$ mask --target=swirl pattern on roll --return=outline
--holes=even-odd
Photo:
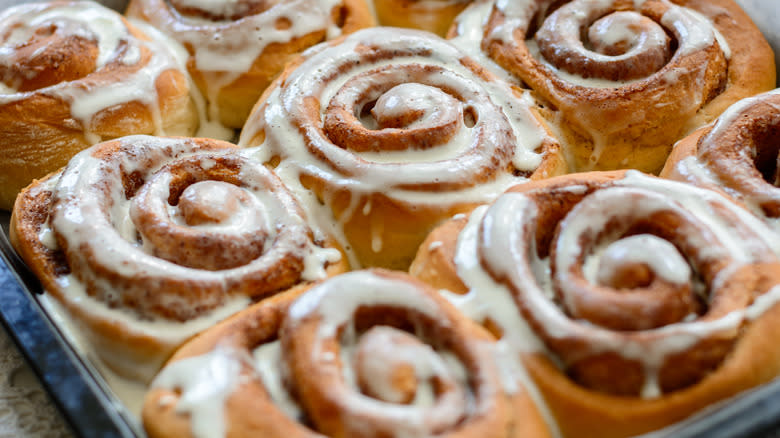
[[[264,436],[279,437],[291,435],[384,437],[465,436],[549,436],[544,425],[513,374],[506,374],[498,357],[488,334],[462,316],[435,291],[401,273],[375,270],[353,272],[332,278],[298,296],[279,296],[258,304],[206,333],[203,337],[184,346],[156,378],[144,408],[144,424],[151,437],[167,437],[188,429],[193,436],[244,437],[263,432]]]
[[[749,207],[772,223],[780,216],[780,167],[778,163],[778,131],[780,127],[780,91],[775,90],[737,102],[721,115],[713,126],[697,131],[679,142],[661,174],[662,176],[724,191]]]
[[[525,363],[566,436],[577,436],[585,430],[611,429],[609,436],[628,436],[659,428],[683,418],[709,404],[766,381],[780,372],[780,354],[755,355],[751,343],[779,324],[776,314],[762,322],[764,329],[743,342],[746,331],[780,300],[779,246],[769,226],[719,193],[630,171],[567,175],[512,188],[490,206],[480,207],[467,219],[456,219],[439,227],[423,244],[409,272],[434,286],[451,290],[449,295],[462,311],[494,332],[504,342],[521,352]],[[627,420],[604,420],[613,409],[616,417]],[[593,414],[568,418],[576,411]],[[759,376],[752,373],[757,367],[766,371]]]
[[[769,46],[747,16],[734,2],[689,0],[678,2],[663,0],[575,0],[560,2],[537,0],[510,1],[496,0],[476,4],[461,15],[450,32],[454,42],[476,56],[487,58],[485,64],[503,71],[536,91],[550,106],[548,117],[561,133],[563,142],[570,150],[572,165],[578,170],[607,170],[630,167],[649,172],[659,171],[674,142],[692,130],[712,120],[731,103],[741,98],[772,88],[776,77]]]
[[[164,43],[165,38],[156,33],[150,34],[127,22],[121,15],[94,2],[62,2],[30,3],[6,9],[0,15],[0,119],[4,127],[3,147],[7,152],[0,183],[4,187],[0,202],[2,208],[10,208],[17,192],[34,178],[42,177],[66,164],[69,158],[81,150],[103,140],[131,134],[192,135],[198,124],[184,67],[174,51]]]
[[[198,85],[208,100],[210,117],[234,128],[242,127],[251,108],[263,91],[283,69],[285,64],[307,48],[321,42],[372,24],[372,19],[365,0],[288,0],[276,1],[260,0],[207,2],[186,0],[131,0],[126,15],[146,21],[185,46],[190,54],[188,67]]]
[[[736,305],[746,308],[764,290],[751,288],[750,265],[777,262],[769,235],[756,233],[755,229],[767,231],[752,216],[723,200],[700,193],[707,200],[702,207],[715,212],[714,218],[704,217],[691,202],[696,192],[681,196],[683,202],[668,199],[665,191],[670,185],[636,175],[590,193],[595,187],[584,184],[586,197],[567,195],[570,208],[553,209],[538,199],[559,196],[554,186],[547,193],[528,193],[523,196],[506,195],[485,214],[490,223],[502,227],[510,221],[500,220],[506,215],[520,218],[528,227],[514,224],[506,228],[482,231],[482,239],[481,256],[486,269],[512,289],[525,316],[541,329],[540,335],[582,385],[618,394],[669,392],[694,383],[722,360],[737,331],[738,325],[722,328],[715,321],[728,315]],[[538,280],[523,281],[523,271],[539,262],[532,251],[525,253],[511,249],[518,242],[534,242],[549,245],[536,248],[536,255],[549,254],[551,285],[561,310],[554,311]],[[627,380],[621,382],[588,369],[606,353],[618,355],[615,366]],[[688,355],[702,362],[690,369],[680,370],[673,366],[677,355]],[[645,366],[634,377],[629,371],[636,360]],[[706,334],[726,344],[714,348]],[[631,351],[642,351],[641,357],[631,357]],[[639,180],[637,186],[632,188],[631,180]],[[704,294],[705,302],[700,302],[699,294]],[[684,194],[686,187],[675,187]]]
[[[299,205],[277,177],[263,165],[241,155],[233,145],[215,140],[132,136],[100,144],[77,155],[63,171],[25,190],[14,212],[13,231],[16,248],[44,282],[44,287],[78,317],[99,321],[119,321],[128,332],[164,336],[153,329],[155,320],[180,325],[237,310],[250,300],[286,289],[304,281],[324,278],[329,265],[336,266],[341,257],[337,249],[321,247],[328,241],[314,236]]]
[[[358,32],[337,43],[316,47],[290,68],[257,105],[241,135],[241,146],[257,146],[261,160],[278,163],[276,170],[289,186],[304,185],[327,205],[363,265],[406,268],[418,244],[433,225],[444,218],[491,199],[512,183],[562,172],[565,167],[557,147],[531,109],[532,103],[525,95],[518,94],[445,41],[427,33],[407,30],[376,28]],[[386,242],[396,242],[392,249]]]

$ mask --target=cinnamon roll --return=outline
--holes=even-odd
[[[663,170],[661,176],[723,191],[745,205],[768,222],[775,225],[780,217],[780,167],[778,163],[778,139],[780,135],[780,90],[775,90],[737,102],[721,115],[714,125],[699,130],[682,140],[676,145]]]
[[[198,127],[198,118],[190,96],[189,83],[182,63],[157,34],[149,34],[130,24],[116,12],[92,2],[58,2],[20,4],[0,12],[0,123],[3,127],[0,145],[4,158],[0,166],[0,208],[10,209],[18,192],[32,181],[60,168],[77,152],[103,140],[131,134],[192,135]]]
[[[475,210],[470,217],[453,220],[434,231],[421,247],[410,273],[438,287],[451,290],[446,295],[471,317],[491,329],[501,341],[517,351],[565,437],[626,437],[658,429],[687,417],[709,405],[770,380],[780,374],[780,351],[768,345],[780,326],[780,283],[779,244],[769,228],[754,215],[715,192],[630,171],[575,174],[514,187],[492,204]]]
[[[747,15],[731,0],[572,0],[566,1],[534,0],[478,2],[460,16],[450,32],[455,43],[471,53],[484,57],[485,63],[533,89],[547,104],[546,116],[559,134],[573,168],[578,171],[632,168],[655,173],[661,169],[674,143],[695,129],[714,120],[726,107],[740,99],[775,87],[775,67],[771,48]]]
[[[126,14],[128,16],[146,21],[185,46],[190,54],[187,66],[195,81],[207,100],[210,118],[233,128],[241,128],[254,104],[263,91],[283,69],[287,63],[305,49],[325,40],[372,25],[373,19],[365,0],[247,0],[236,1],[220,0],[211,1],[175,0],[130,0]]]
[[[426,32],[385,28],[362,30],[341,40],[311,49],[282,75],[258,103],[241,134],[240,146],[257,146],[257,158],[274,165],[281,178],[304,198],[310,199],[309,209],[318,213],[354,256],[354,264],[406,269],[426,234],[440,221],[492,199],[510,185],[532,178],[540,178],[565,172],[566,167],[556,143],[548,135],[545,127],[533,111],[533,103],[527,95],[517,92],[442,39]]]
[[[145,429],[151,438],[194,436],[225,437],[287,437],[291,436],[370,437],[427,437],[431,436],[498,437],[541,437],[550,436],[540,416],[512,370],[512,360],[498,353],[488,334],[459,313],[432,289],[402,273],[375,270],[353,272],[329,279],[296,298],[296,294],[280,295],[260,303],[206,332],[181,348],[156,378],[145,400],[143,414]]]
[[[298,203],[272,171],[240,154],[235,146],[218,140],[132,136],[96,145],[75,156],[63,170],[29,186],[18,196],[11,223],[11,243],[43,284],[43,288],[68,311],[106,364],[121,374],[142,380],[150,378],[173,349],[193,334],[249,304],[251,300],[346,270],[341,253],[323,236],[314,236]]]
[[[435,33],[440,36],[445,36],[455,18],[472,0],[373,0],[375,12],[380,25],[426,30]]]

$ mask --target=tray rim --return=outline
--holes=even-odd
[[[0,282],[0,322],[20,353],[75,436],[86,438],[143,438],[145,434],[138,434],[124,404],[111,392],[101,375],[81,357],[34,295],[44,293],[41,285],[12,248],[4,230],[0,235]]]

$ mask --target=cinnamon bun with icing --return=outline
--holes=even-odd
[[[96,145],[75,156],[65,169],[29,186],[19,196],[13,212],[10,237],[14,247],[42,283],[44,289],[65,308],[105,363],[121,375],[144,381],[149,379],[178,345],[197,332],[248,305],[250,301],[346,270],[344,258],[327,237],[314,235],[294,197],[268,168],[242,155],[235,146],[218,140],[132,136]]]
[[[323,41],[373,25],[373,18],[365,0],[245,0],[237,1],[217,0],[211,1],[175,0],[131,0],[126,11],[127,16],[148,22],[185,46],[190,55],[187,66],[195,81],[207,100],[211,119],[233,128],[241,128],[254,104],[263,91],[293,58],[305,49]]]
[[[403,273],[374,270],[352,272],[329,279],[304,293],[279,295],[257,304],[195,338],[180,349],[153,382],[145,401],[143,415],[145,429],[151,438],[198,436],[237,438],[250,437],[328,436],[333,437],[550,437],[545,424],[516,376],[511,373],[512,359],[501,355],[487,333],[464,317],[431,288]]]
[[[722,191],[742,203],[775,227],[780,214],[780,167],[778,163],[778,156],[780,133],[780,90],[773,90],[738,102],[725,111],[712,126],[700,129],[677,143],[660,176]]]
[[[715,119],[726,107],[742,98],[775,88],[775,68],[771,48],[747,15],[732,0],[564,0],[495,0],[476,3],[459,16],[450,33],[454,43],[489,66],[534,90],[547,104],[546,117],[559,135],[573,169],[579,171],[633,168],[654,173],[660,171],[674,143],[695,129]]]
[[[277,172],[318,213],[353,255],[353,265],[406,269],[426,234],[440,221],[489,201],[512,184],[562,173],[567,169],[557,144],[549,135],[527,94],[515,91],[444,40],[426,32],[385,28],[361,30],[343,39],[313,48],[288,68],[259,101],[242,132],[239,144],[244,147],[256,147],[258,159],[274,165]]]
[[[174,51],[162,42],[162,37],[130,24],[118,13],[93,2],[81,1],[59,1],[44,3],[25,3],[6,9],[0,13],[0,124],[3,128],[0,144],[4,157],[0,166],[0,208],[10,209],[18,192],[32,181],[60,168],[76,153],[100,141],[131,134],[192,135],[198,127],[198,117],[191,99],[189,83],[184,67]]]
[[[780,372],[780,352],[767,344],[780,325],[780,247],[769,226],[719,193],[630,171],[567,175],[514,187],[489,206],[480,207],[468,217],[455,219],[436,229],[421,247],[409,272],[441,290],[466,314],[486,326],[519,356],[565,437],[626,437],[658,429],[688,417],[710,405],[775,378]]]

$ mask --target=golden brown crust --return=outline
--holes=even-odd
[[[739,341],[717,370],[695,385],[654,400],[611,396],[586,389],[576,384],[543,354],[526,355],[524,364],[544,395],[545,402],[559,422],[563,436],[570,437],[616,438],[631,436],[659,429],[685,419],[711,405],[773,380],[780,372],[780,354],[774,346],[772,338],[780,327],[780,306],[776,305],[744,331]]]
[[[150,104],[135,99],[102,108],[96,106],[86,120],[84,114],[74,115],[72,108],[79,103],[79,96],[84,94],[86,98],[108,92],[106,86],[130,81],[132,77],[152,63],[163,64],[159,60],[153,61],[153,57],[173,60],[173,54],[155,45],[138,45],[149,38],[113,11],[101,8],[96,12],[106,14],[108,19],[122,20],[121,24],[128,28],[124,38],[129,46],[139,50],[139,61],[130,63],[114,56],[103,66],[96,66],[99,49],[94,40],[68,34],[63,28],[44,37],[33,36],[27,43],[8,46],[12,51],[12,65],[2,68],[5,85],[12,87],[18,92],[8,92],[0,109],[0,122],[4,127],[0,145],[5,156],[0,171],[0,208],[10,209],[19,190],[31,182],[32,178],[39,178],[64,166],[73,155],[100,140],[133,134],[152,134],[164,132],[170,135],[192,135],[199,124],[189,93],[189,85],[185,73],[174,68],[163,70],[154,78],[153,89],[146,91],[157,95],[157,101]],[[53,2],[40,10],[73,7],[72,2]],[[8,20],[16,19],[9,15]]]
[[[457,243],[457,236],[467,223],[467,217],[448,220],[432,230],[420,246],[415,257],[409,269],[411,275],[438,289],[443,289],[460,294],[468,293],[468,288],[457,274],[457,267],[453,258],[455,254]]]
[[[456,17],[472,0],[437,0],[431,1],[409,0],[373,0],[376,14],[380,25],[426,30],[444,37]]]
[[[249,351],[259,345],[275,340],[287,310],[293,301],[313,285],[309,284],[296,287],[287,292],[265,299],[242,312],[232,316],[221,323],[200,334],[185,344],[170,358],[169,363],[208,353],[219,345]],[[226,436],[235,437],[265,436],[270,437],[307,436],[311,434],[301,432],[299,426],[295,434],[289,429],[282,432],[282,425],[292,426],[293,422],[272,405],[260,383],[255,381],[245,385],[228,399],[225,411],[230,428]],[[146,433],[152,438],[177,437],[193,437],[190,417],[176,413],[175,403],[166,404],[159,401],[171,396],[178,397],[176,392],[160,388],[151,388],[146,394],[142,412],[142,417]],[[246,409],[251,409],[254,414],[247,414]],[[255,415],[263,411],[265,415]]]
[[[207,100],[215,100],[209,104],[217,109],[210,112],[216,114],[223,125],[233,128],[241,128],[259,96],[279,74],[289,62],[306,49],[325,40],[329,28],[315,28],[303,35],[293,35],[288,41],[267,43],[260,54],[251,62],[251,66],[245,71],[236,71],[231,67],[212,66],[213,61],[207,61],[205,66],[199,67],[196,60],[199,52],[208,49],[193,46],[191,34],[198,32],[222,32],[226,35],[241,33],[247,35],[260,30],[251,26],[274,26],[281,30],[290,28],[289,17],[281,17],[282,22],[268,23],[257,17],[257,23],[251,19],[259,16],[277,6],[268,2],[244,2],[250,7],[238,9],[232,17],[210,16],[211,12],[198,9],[187,9],[179,10],[171,4],[162,0],[131,0],[125,15],[149,22],[174,39],[184,44],[190,54],[187,66],[195,82]],[[338,27],[341,33],[346,34],[375,24],[366,0],[343,0],[331,13],[332,25]],[[237,59],[246,56],[239,50],[248,43],[242,39],[232,42],[228,41],[222,48],[224,52],[235,53]],[[213,28],[205,30],[202,23],[196,28],[187,23],[187,15],[214,20]],[[310,8],[317,8],[317,2],[300,2]],[[225,84],[225,77],[234,77]],[[266,38],[276,38],[269,34]]]
[[[366,420],[363,416],[369,412],[376,413],[376,427],[362,432],[358,436],[395,436],[403,433],[403,428],[388,421],[377,406],[387,405],[387,412],[400,407],[389,419],[403,412],[413,415],[413,406],[399,405],[380,396],[373,400],[363,394],[356,396],[365,406],[347,400],[356,397],[340,378],[318,365],[329,354],[354,359],[338,366],[352,367],[358,379],[362,373],[375,370],[360,365],[363,353],[381,355],[393,351],[386,341],[397,342],[401,349],[431,351],[424,345],[434,345],[462,361],[469,375],[479,376],[462,383],[474,390],[472,404],[491,409],[467,408],[471,412],[435,435],[451,437],[548,437],[549,433],[534,404],[522,389],[511,393],[495,387],[496,377],[482,374],[493,366],[490,354],[485,354],[489,335],[463,317],[433,290],[401,273],[375,270],[368,273],[346,274],[361,279],[359,285],[344,277],[338,277],[315,286],[307,291],[300,290],[283,294],[261,302],[221,323],[190,341],[175,354],[165,368],[174,369],[178,361],[223,352],[235,357],[251,357],[255,348],[280,339],[282,351],[280,363],[270,365],[285,376],[285,386],[306,413],[307,425],[302,425],[289,417],[272,401],[260,379],[248,363],[241,367],[247,378],[227,396],[224,411],[227,437],[236,438],[262,435],[270,437],[356,436],[351,427]],[[391,282],[401,288],[413,287],[419,291],[408,301],[391,305],[372,304],[369,297],[357,308],[345,308],[352,313],[346,319],[359,328],[358,340],[350,341],[332,339],[321,330],[330,323],[313,305],[323,295],[322,306],[329,300],[348,296],[355,287],[366,288],[367,297],[384,295],[365,282]],[[195,422],[191,414],[183,413],[176,407],[187,389],[171,388],[161,381],[146,396],[143,412],[144,425],[150,437],[192,436]],[[440,403],[449,382],[444,374],[437,378],[436,403]],[[338,343],[356,343],[355,353],[339,351]],[[415,360],[429,360],[408,355],[399,359],[399,365],[412,365]],[[413,322],[417,329],[413,335],[402,328]],[[416,305],[417,295],[425,304],[421,309]],[[425,312],[435,311],[437,317],[431,320]],[[410,420],[404,427],[419,427]],[[423,422],[442,421],[424,417]],[[393,378],[380,372],[379,378]],[[318,395],[314,388],[327,393]],[[316,343],[315,352],[308,349]]]
[[[714,22],[715,26],[727,41],[731,55],[728,66],[728,80],[723,90],[703,107],[699,111],[696,116],[686,124],[684,133],[689,133],[705,124],[710,123],[731,105],[741,99],[775,88],[776,84],[776,73],[774,53],[766,40],[747,15],[735,2],[716,3],[704,0],[697,0],[691,3],[691,7],[702,12]]]

